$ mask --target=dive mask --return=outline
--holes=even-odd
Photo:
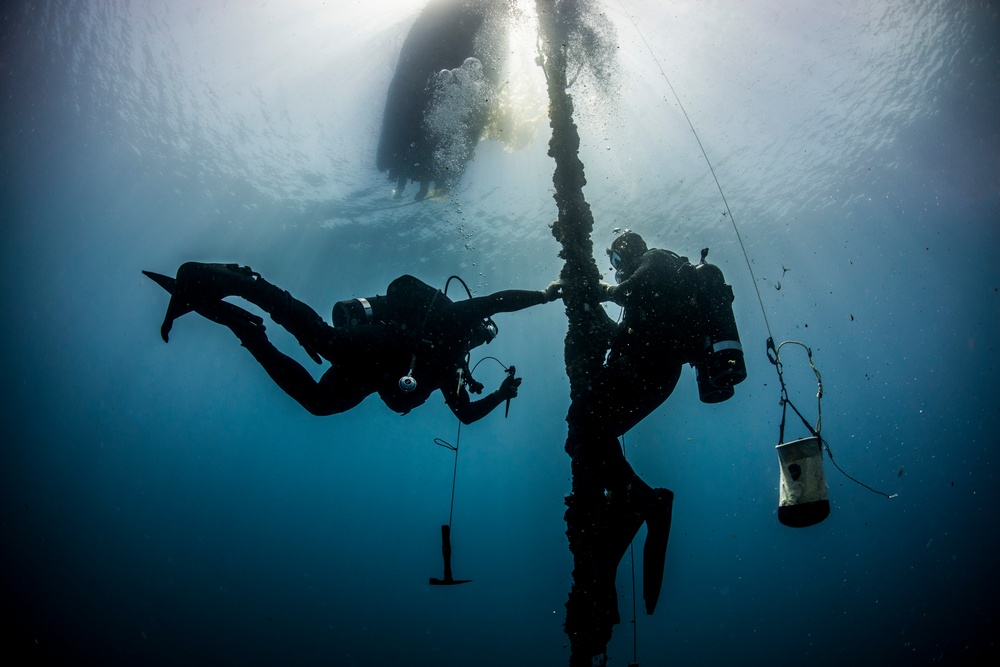
[[[618,250],[609,250],[608,252],[610,259],[611,264],[613,269],[619,270],[621,269],[623,262],[622,258]]]

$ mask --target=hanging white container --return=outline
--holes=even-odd
[[[820,439],[816,437],[809,437],[777,445],[780,467],[780,487],[778,517],[782,524],[792,527],[804,527],[814,525],[824,520],[830,513],[828,490],[823,469],[823,453]]]

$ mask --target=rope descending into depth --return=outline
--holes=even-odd
[[[548,153],[555,161],[553,180],[558,218],[552,226],[553,235],[562,247],[560,257],[565,261],[561,274],[568,325],[564,354],[572,401],[580,400],[589,390],[590,381],[602,368],[606,352],[603,322],[590,304],[599,304],[598,286],[601,276],[594,259],[591,235],[594,225],[593,215],[582,191],[586,181],[583,164],[578,156],[580,137],[573,119],[573,101],[567,90],[567,47],[569,40],[567,23],[560,14],[561,9],[573,10],[571,3],[554,0],[536,0],[539,29],[539,60],[547,82],[551,136]],[[566,606],[567,612],[564,627],[571,645],[570,667],[582,667],[603,664],[617,615],[600,584],[601,550],[607,537],[597,526],[605,520],[607,502],[601,483],[593,471],[579,470],[577,453],[579,426],[570,422],[566,450],[573,460],[572,490],[566,501],[567,536],[574,559],[573,582]]]

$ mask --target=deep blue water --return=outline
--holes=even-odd
[[[456,440],[456,421],[439,398],[401,418],[372,397],[347,415],[314,418],[278,390],[228,331],[192,315],[177,322],[168,346],[157,335],[167,296],[139,271],[173,272],[184,260],[244,262],[325,314],[336,300],[378,293],[402,271],[440,286],[456,272],[479,294],[510,287],[542,288],[562,267],[547,225],[555,218],[545,108],[529,18],[523,19],[507,90],[521,141],[483,141],[458,190],[442,201],[396,201],[373,165],[382,104],[398,50],[421,3],[286,3],[250,7],[224,3],[16,3],[0,12],[0,298],[3,381],[0,540],[5,659],[61,664],[561,665],[570,655],[561,626],[572,564],[562,517],[570,482],[564,418],[569,401],[561,350],[566,318],[557,303],[497,318],[502,335],[485,351],[517,366],[525,381],[507,419],[497,413],[461,431],[454,523],[455,575],[475,582],[447,589],[428,586],[441,572],[439,526],[448,520],[453,457],[432,439]],[[621,48],[611,89],[581,78],[575,90],[600,265],[614,227],[632,227],[656,245],[694,257],[706,245],[733,285],[750,375],[727,404],[701,405],[689,368],[671,399],[625,438],[628,456],[645,481],[677,493],[663,592],[656,615],[637,619],[640,664],[966,665],[998,652],[997,477],[1000,194],[1000,8],[993,2],[909,0],[835,5],[629,2],[603,3]],[[676,88],[714,166],[743,237],[773,336],[809,344],[824,380],[823,431],[843,469],[897,498],[888,501],[850,482],[825,463],[833,513],[819,526],[794,531],[777,523],[778,387],[763,347],[768,332],[743,255],[701,152],[659,68]],[[629,556],[618,574],[623,619],[608,650],[613,665],[633,659]],[[815,386],[803,354],[789,348],[783,355],[792,399],[813,418]],[[490,387],[503,378],[500,366],[486,361],[477,374]],[[271,324],[267,332],[297,355],[295,342]]]

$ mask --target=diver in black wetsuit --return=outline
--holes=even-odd
[[[640,235],[627,231],[615,240],[608,252],[619,285],[600,284],[600,301],[614,301],[625,308],[621,324],[615,324],[600,307],[590,309],[604,319],[604,333],[609,352],[605,362],[573,400],[567,418],[569,429],[566,448],[573,461],[573,492],[567,499],[567,533],[574,556],[574,585],[567,603],[566,630],[581,656],[601,655],[610,636],[610,626],[620,622],[615,585],[617,566],[643,522],[648,528],[643,561],[643,596],[648,615],[653,613],[659,597],[671,521],[673,494],[669,489],[653,489],[638,476],[626,460],[618,438],[655,410],[674,390],[684,363],[691,363],[698,372],[699,398],[706,403],[719,403],[735,395],[733,387],[747,377],[732,306],[734,295],[719,268],[705,262],[707,247],[697,267],[669,250],[649,249]]]
[[[597,589],[604,590],[606,614],[618,623],[614,584],[618,563],[643,521],[648,529],[644,552],[643,595],[648,613],[652,614],[659,596],[672,511],[673,493],[667,489],[654,489],[644,482],[626,461],[618,438],[655,410],[674,390],[684,364],[692,361],[695,342],[691,282],[677,272],[688,261],[667,250],[649,249],[639,234],[627,231],[616,239],[608,251],[619,285],[600,284],[604,302],[609,299],[624,307],[622,322],[616,325],[601,308],[596,309],[606,317],[609,352],[604,365],[593,379],[589,391],[573,400],[567,419],[570,428],[566,451],[571,455],[577,488],[581,490],[577,503],[586,503],[586,497],[599,498],[606,494],[607,509],[598,511],[607,538],[593,548],[592,578]],[[570,511],[578,511],[585,515],[596,510],[570,505]]]
[[[693,268],[687,259],[667,250],[649,249],[639,234],[627,230],[615,240],[608,252],[619,285],[601,284],[605,301],[613,301],[624,308],[621,324],[615,325],[608,317],[610,348],[604,370],[597,379],[598,390],[592,393],[594,404],[590,409],[597,412],[603,429],[618,437],[631,429],[666,400],[676,386],[683,364],[693,362],[697,349],[697,320]]]
[[[191,262],[180,266],[176,280],[163,275],[143,272],[173,294],[160,333],[166,342],[174,319],[192,310],[231,329],[279,387],[314,415],[330,415],[351,409],[372,393],[377,393],[389,408],[403,415],[425,402],[436,389],[441,391],[449,408],[465,425],[481,419],[503,402],[516,396],[521,379],[509,375],[496,391],[474,402],[468,392],[480,393],[483,386],[473,379],[467,364],[468,351],[496,336],[496,326],[489,317],[499,312],[513,312],[559,298],[561,287],[557,281],[542,291],[509,290],[456,302],[412,276],[404,275],[390,283],[385,296],[362,300],[362,321],[330,326],[312,308],[270,283],[249,268],[231,264],[207,264]],[[267,338],[262,318],[222,299],[227,296],[239,296],[265,310],[275,322],[290,332],[318,364],[323,357],[332,364],[318,382],[296,361],[279,351]]]

